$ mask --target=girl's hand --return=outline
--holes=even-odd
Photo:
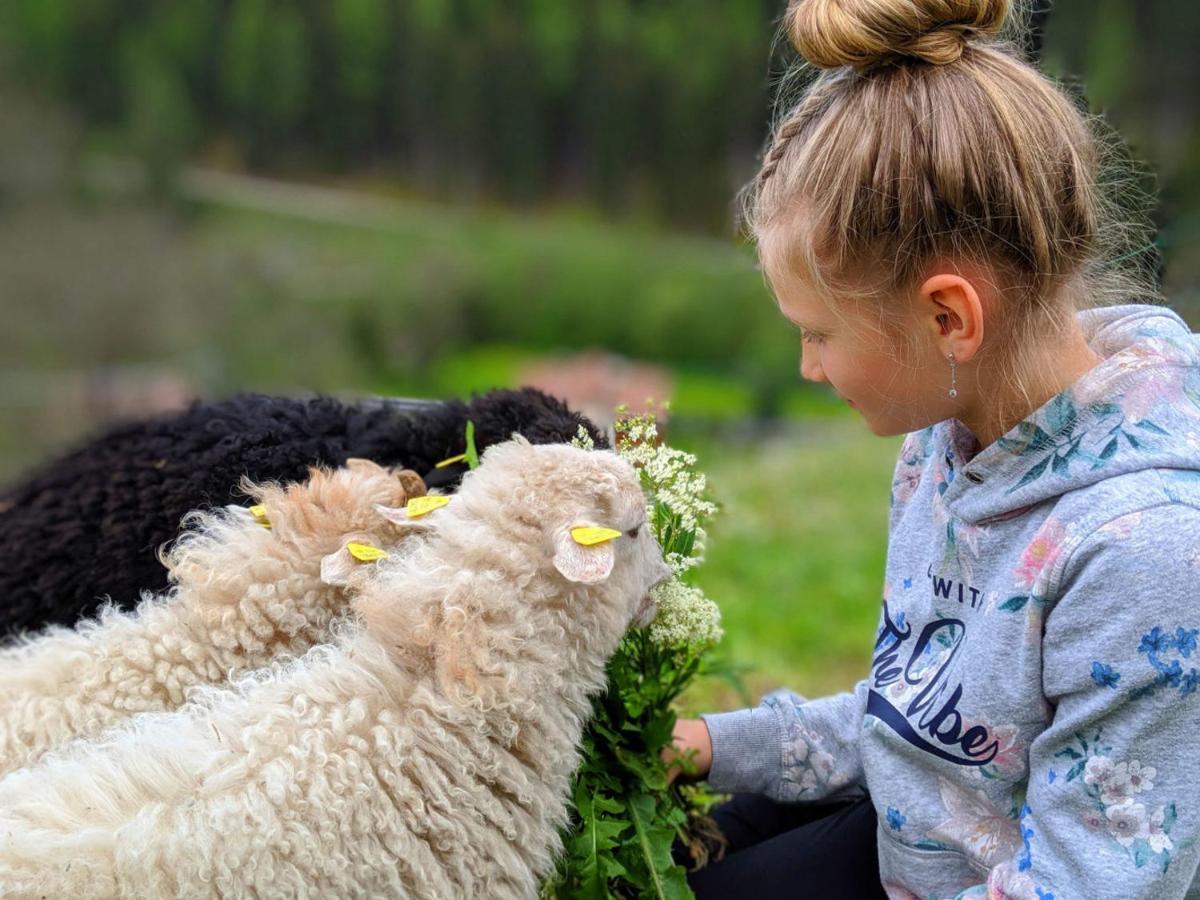
[[[711,769],[712,759],[712,746],[707,726],[702,719],[678,719],[675,724],[672,745],[664,748],[661,754],[662,760],[670,766],[668,770],[668,784],[672,783],[676,777],[684,773],[684,767],[690,751],[695,751],[690,761],[697,771],[685,776],[685,780],[698,780],[706,776]]]

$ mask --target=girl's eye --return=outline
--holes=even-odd
[[[823,336],[809,333],[803,333],[801,340],[804,342],[823,343]]]

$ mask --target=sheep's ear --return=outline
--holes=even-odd
[[[431,530],[435,527],[436,517],[426,514],[415,518],[410,516],[406,507],[391,507],[381,504],[375,504],[374,509],[386,520],[394,525],[413,531],[426,531]]]
[[[328,584],[343,587],[351,581],[353,572],[365,563],[372,564],[388,556],[387,552],[366,542],[347,541],[339,550],[322,558],[321,567],[321,580]]]
[[[595,583],[605,580],[610,574],[614,564],[615,556],[613,541],[608,538],[597,543],[587,544],[580,543],[572,533],[577,527],[600,528],[595,523],[581,522],[572,527],[562,528],[556,533],[554,563],[557,570],[569,580],[582,583]]]
[[[320,569],[320,575],[322,582],[330,585],[341,586],[348,584],[356,562],[345,545],[336,551],[322,558]]]
[[[224,508],[231,517],[249,522],[253,522],[269,530],[273,528],[265,509],[262,505],[257,504],[248,508],[237,504],[228,504]]]

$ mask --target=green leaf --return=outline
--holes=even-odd
[[[1011,597],[999,606],[1000,610],[1015,612],[1021,610],[1029,600],[1031,596],[1025,595],[1021,595]]]
[[[651,790],[662,791],[666,789],[667,785],[664,767],[656,761],[646,760],[639,754],[629,752],[618,746],[613,748],[617,758],[624,768],[638,777],[644,787]]]
[[[466,427],[466,460],[471,471],[479,466],[479,459],[474,440],[474,424],[472,420],[468,420]]]
[[[948,849],[947,845],[939,841],[925,837],[922,837],[914,842],[913,846],[923,849],[936,850],[943,850]]]
[[[617,846],[619,836],[628,826],[629,822],[606,820],[600,816],[601,811],[614,814],[623,812],[621,804],[596,794],[590,796],[577,790],[577,806],[583,826],[582,831],[573,838],[571,845],[571,854],[579,863],[575,866],[577,881],[575,896],[605,900],[609,895],[607,883],[608,878],[625,874],[625,869],[612,855],[613,848]]]
[[[654,753],[669,744],[673,736],[674,727],[677,717],[669,708],[656,713],[644,727],[642,732],[648,752]]]
[[[1051,456],[1047,456],[1039,463],[1035,465],[1023,476],[1012,490],[1015,490],[1037,479],[1047,467],[1051,460]]]
[[[675,834],[674,829],[667,827],[652,827],[656,805],[653,796],[638,794],[629,799],[628,808],[638,841],[641,859],[649,876],[648,888],[651,896],[670,900],[690,898],[694,896],[686,884],[686,870],[673,862],[671,849]]]
[[[1055,396],[1051,402],[1048,411],[1047,423],[1053,433],[1065,432],[1069,438],[1077,422],[1077,413],[1069,394],[1064,392]]]
[[[1168,435],[1169,433],[1152,422],[1145,420],[1143,420],[1136,423],[1134,426],[1163,435]]]
[[[1041,450],[1054,447],[1056,441],[1039,426],[1031,422],[1025,421],[1018,424],[1018,428],[1030,442],[1022,455],[1034,453]]]
[[[1075,763],[1068,771],[1065,777],[1066,782],[1073,780],[1081,774],[1085,768],[1087,760],[1084,758]]]
[[[1162,827],[1164,833],[1169,833],[1176,820],[1176,810],[1175,803],[1171,802],[1166,808],[1164,812],[1164,817]]]

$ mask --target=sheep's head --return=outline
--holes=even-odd
[[[289,545],[300,545],[310,552],[322,553],[321,572],[326,583],[342,586],[349,584],[358,567],[347,546],[353,543],[392,546],[417,528],[401,523],[393,523],[378,514],[375,506],[401,504],[427,493],[423,481],[413,470],[381,466],[370,460],[350,457],[340,468],[310,466],[308,480],[284,483],[270,482],[256,483],[246,478],[242,478],[241,489],[256,504],[248,508],[239,504],[225,507],[231,521],[242,523],[254,522],[269,529],[277,540]]]
[[[465,476],[454,502],[459,514],[480,517],[520,547],[532,548],[544,575],[561,580],[564,589],[582,587],[591,601],[616,605],[629,624],[647,625],[657,610],[649,592],[653,586],[672,575],[646,522],[646,502],[637,473],[629,463],[610,450],[587,451],[565,444],[531,444],[517,433],[512,440],[489,447],[482,456],[480,467]]]
[[[538,622],[554,629],[543,636],[557,645],[573,635],[572,646],[584,655],[566,651],[552,654],[554,668],[586,666],[591,678],[631,624],[646,625],[656,612],[650,588],[672,575],[646,523],[646,501],[635,469],[610,450],[587,451],[564,444],[533,445],[519,436],[486,449],[479,467],[466,474],[457,493],[440,508],[412,517],[407,509],[379,507],[379,513],[426,529],[429,539],[407,544],[395,558],[382,561],[353,600],[358,615],[403,665],[433,666],[446,696],[486,710],[513,696],[511,660],[525,657]]]
[[[457,543],[483,549],[495,565],[498,557],[513,577],[537,574],[561,585],[560,596],[587,594],[589,603],[601,603],[612,609],[626,625],[647,625],[656,611],[650,588],[672,575],[646,522],[646,502],[637,473],[629,463],[610,450],[587,451],[565,444],[531,444],[517,433],[512,440],[490,446],[482,455],[480,467],[464,475],[460,488],[445,508],[412,520],[403,509],[380,508],[381,513],[416,527],[453,532]]]

